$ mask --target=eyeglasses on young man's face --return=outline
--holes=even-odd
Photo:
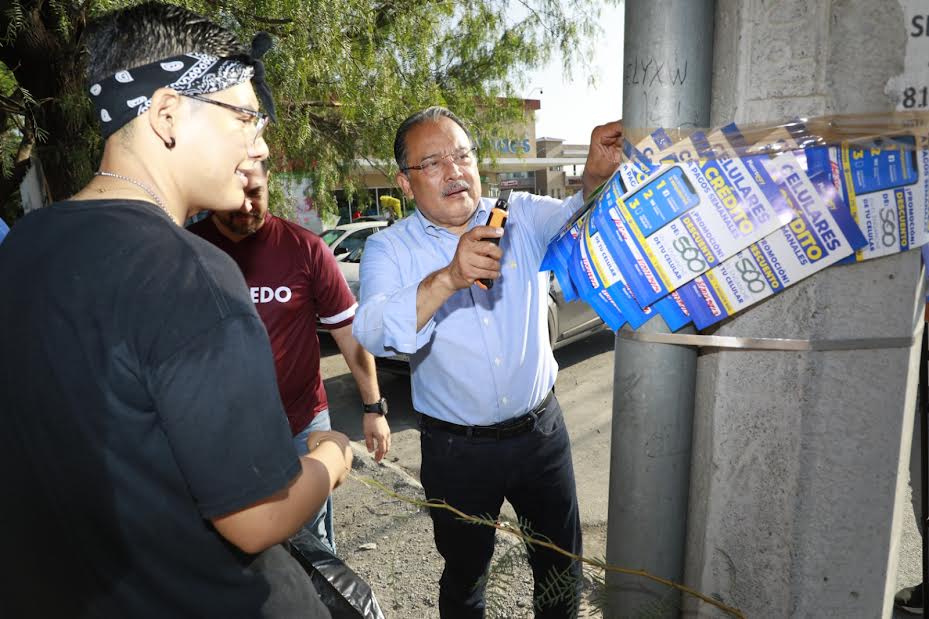
[[[473,147],[462,147],[450,153],[443,155],[438,155],[427,157],[421,160],[419,165],[403,167],[401,171],[417,170],[422,172],[425,176],[436,176],[441,173],[442,165],[445,161],[450,161],[456,165],[464,167],[469,165],[473,162],[475,153],[478,148]]]
[[[184,94],[183,96],[214,105],[233,111],[240,115],[249,117],[248,121],[242,120],[249,124],[254,132],[253,143],[261,136],[269,123],[269,116],[265,113],[260,111],[242,107],[215,100],[202,95],[192,94]]]

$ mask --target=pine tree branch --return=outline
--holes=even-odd
[[[207,4],[215,8],[227,11],[235,17],[240,24],[246,21],[250,21],[261,24],[272,25],[285,25],[294,23],[294,20],[290,18],[282,18],[266,17],[247,11],[241,9],[219,0],[205,0]]]

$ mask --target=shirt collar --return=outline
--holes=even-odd
[[[467,231],[472,229],[486,220],[486,215],[490,209],[490,203],[488,199],[483,197],[479,198],[477,207],[468,224]],[[452,234],[444,228],[435,224],[425,217],[418,207],[415,211],[415,216],[422,226],[425,232],[433,236],[439,236],[443,230],[445,234]]]

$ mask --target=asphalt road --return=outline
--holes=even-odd
[[[585,555],[605,557],[606,531],[609,491],[609,465],[614,355],[614,335],[610,332],[603,332],[557,351],[555,355],[560,367],[556,391],[564,412],[571,439],[581,516],[585,537]],[[409,377],[380,373],[379,378],[382,392],[389,400],[393,444],[388,459],[418,478],[420,463],[419,438],[410,398]],[[321,366],[329,399],[334,428],[348,434],[352,440],[362,441],[360,403],[355,385],[344,361],[331,340],[323,337]],[[920,556],[921,542],[910,507],[908,490],[903,504],[901,541],[898,556],[897,590],[919,582],[921,573]],[[903,619],[912,615],[894,612],[893,619]]]

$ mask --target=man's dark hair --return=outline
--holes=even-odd
[[[233,56],[247,51],[230,31],[215,24],[204,17],[178,6],[153,2],[147,2],[136,6],[106,13],[89,25],[83,40],[88,52],[88,61],[86,75],[89,83],[95,83],[122,70],[129,69],[188,52],[200,52],[222,57]]]
[[[409,164],[406,140],[407,133],[418,125],[425,122],[436,122],[442,117],[448,118],[457,124],[466,134],[471,145],[474,146],[474,141],[470,132],[461,120],[452,112],[446,108],[439,106],[432,106],[410,116],[401,123],[397,130],[394,143],[394,153],[395,159],[402,172]]]

